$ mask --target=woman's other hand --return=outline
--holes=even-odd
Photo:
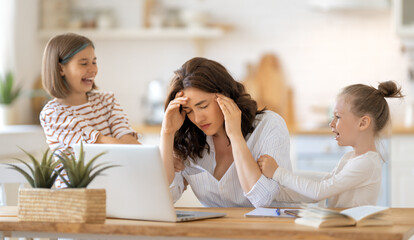
[[[258,164],[264,176],[265,176],[268,178],[273,178],[274,173],[277,169],[279,167],[274,158],[268,155],[262,155],[257,161]]]
[[[227,97],[221,94],[216,94],[217,96],[216,100],[224,116],[225,124],[225,129],[227,134],[230,139],[232,139],[232,137],[237,137],[238,135],[242,137],[241,124],[241,115],[242,115],[241,111],[237,105],[233,100],[233,99]]]
[[[174,134],[177,130],[179,130],[183,123],[185,119],[185,112],[183,111],[180,112],[180,106],[187,103],[188,98],[187,97],[183,97],[183,92],[178,92],[173,100],[169,103],[167,108],[165,112],[164,119],[162,123],[162,133],[170,134]]]

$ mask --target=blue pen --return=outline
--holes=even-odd
[[[280,209],[278,208],[274,211],[276,212],[276,216],[280,216]]]

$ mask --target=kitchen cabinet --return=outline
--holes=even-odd
[[[393,15],[394,28],[396,32],[399,37],[404,50],[412,62],[414,55],[414,1],[410,0],[394,0]]]
[[[30,162],[30,158],[25,154],[19,148],[23,149],[37,158],[41,157],[43,152],[48,148],[42,127],[35,125],[11,125],[0,128],[0,164],[12,162],[17,162],[15,158]],[[0,206],[7,204],[10,205],[17,205],[17,191],[21,184],[14,183],[8,176],[6,183],[5,183],[0,180]],[[0,168],[0,176],[7,176],[11,174],[15,175],[18,174],[15,178],[23,177],[16,172],[8,168],[5,165]]]
[[[19,148],[23,149],[28,152],[34,154],[40,154],[48,148],[46,141],[43,130],[41,126],[33,125],[10,125],[0,129],[0,163],[8,161],[15,157],[26,156]]]
[[[414,207],[414,188],[412,184],[414,183],[414,134],[399,134],[393,136],[391,140],[391,203],[391,207]]]
[[[398,35],[403,38],[413,38],[414,36],[414,1],[410,0],[394,0],[394,20],[395,28],[397,32]]]

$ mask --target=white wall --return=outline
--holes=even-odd
[[[392,27],[391,10],[320,11],[309,6],[306,0],[264,0],[248,1],[232,0],[186,1],[170,0],[168,4],[208,10],[216,21],[234,25],[235,29],[223,38],[206,42],[205,56],[220,62],[238,79],[245,77],[245,67],[248,62],[258,63],[262,54],[272,52],[278,56],[282,64],[287,80],[294,86],[296,115],[298,121],[301,126],[307,126],[318,118],[312,111],[313,106],[330,106],[340,88],[353,83],[364,83],[376,86],[378,82],[392,79],[401,83],[404,89],[407,85],[407,62],[402,52],[399,41]],[[100,40],[95,42],[99,68],[99,73],[96,81],[101,90],[114,92],[133,123],[140,123],[144,119],[142,107],[140,103],[148,81],[158,78],[168,80],[174,70],[187,60],[197,54],[191,40],[124,40],[116,41]],[[41,55],[45,43],[36,38],[37,1],[29,0],[19,0],[17,34],[17,74],[28,84],[40,75]],[[138,1],[124,0],[119,5],[125,14],[116,12],[121,16],[119,23],[127,27],[140,26],[135,22],[141,20]],[[403,123],[405,108],[398,101],[394,101],[394,123]],[[30,108],[21,102],[22,108],[21,114],[25,116]],[[106,1],[90,1],[94,4],[106,5],[112,1]],[[20,121],[24,123],[29,122],[30,117],[22,117]],[[74,1],[84,8],[85,1]]]

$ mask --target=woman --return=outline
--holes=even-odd
[[[175,73],[166,102],[164,119],[162,124],[160,148],[174,201],[178,200],[185,189],[186,181],[191,186],[196,196],[205,207],[244,207],[281,206],[273,200],[279,195],[279,186],[274,180],[265,178],[255,160],[266,154],[278,160],[278,165],[291,170],[291,165],[289,157],[289,135],[285,122],[278,114],[266,110],[258,110],[256,103],[245,90],[242,84],[234,80],[225,68],[217,62],[203,58],[193,58],[187,62]],[[183,162],[183,168],[178,172],[174,172],[174,161],[176,166]]]

